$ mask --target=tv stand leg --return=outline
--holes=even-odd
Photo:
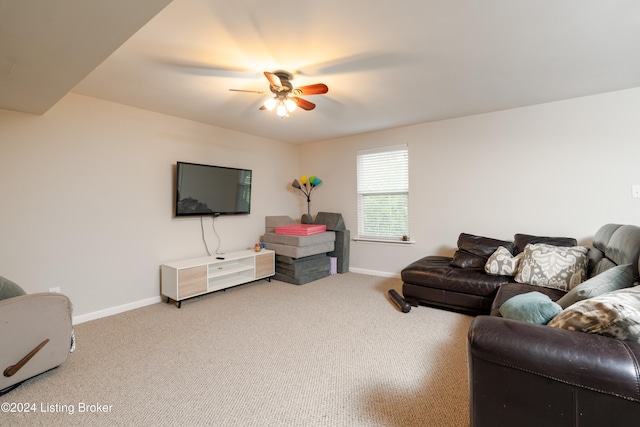
[[[181,308],[181,306],[182,300],[178,301],[176,300],[174,303],[174,304],[177,303],[177,307],[180,308]],[[167,297],[167,299],[166,303],[168,304],[172,302],[171,298],[169,297]]]

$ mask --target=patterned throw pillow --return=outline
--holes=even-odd
[[[484,269],[487,274],[494,275],[515,276],[522,258],[523,254],[521,253],[515,256],[506,248],[501,245],[489,258],[486,263]]]
[[[564,329],[602,335],[622,340],[640,342],[640,286],[632,287],[606,293],[599,296],[577,302],[566,309],[549,322],[548,326]]]
[[[561,247],[544,244],[528,244],[523,251],[523,258],[515,278],[515,282],[560,289],[568,292],[587,278],[588,248],[580,246],[566,247]]]

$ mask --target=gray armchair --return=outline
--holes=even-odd
[[[0,354],[0,396],[12,390],[25,380],[58,366],[66,361],[72,346],[72,309],[70,300],[65,295],[57,293],[37,293],[28,295],[15,283],[0,277],[0,339],[3,348]]]

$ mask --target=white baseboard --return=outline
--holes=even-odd
[[[121,313],[161,302],[162,300],[160,296],[144,299],[119,306],[109,308],[78,316],[75,316],[71,319],[74,325]],[[351,272],[389,278],[400,278],[400,274],[380,271],[356,268],[350,268],[349,271]]]
[[[159,296],[158,296],[122,305],[82,315],[73,317],[72,321],[74,325],[101,318],[106,317],[139,308],[161,302],[161,297]]]
[[[357,268],[350,268],[349,271],[351,272],[370,275],[375,276],[391,278],[401,278],[400,274],[373,270]]]

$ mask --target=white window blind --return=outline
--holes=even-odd
[[[408,200],[409,196],[408,163],[408,145],[401,145],[357,151],[358,237],[362,239],[383,240],[394,240],[401,241],[403,236],[409,236]]]

